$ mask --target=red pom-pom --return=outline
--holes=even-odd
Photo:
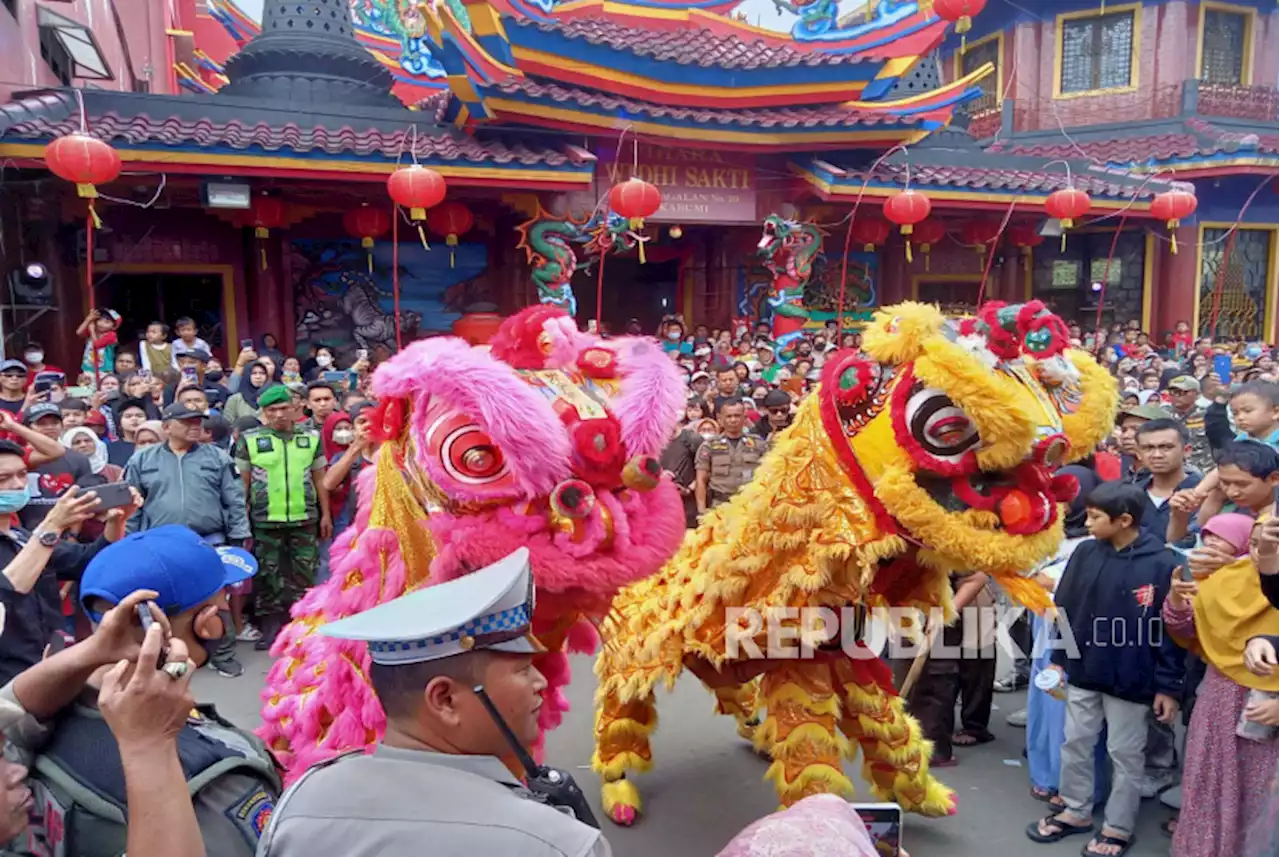
[[[1056,474],[1050,482],[1050,493],[1058,502],[1069,503],[1076,497],[1079,492],[1080,487],[1078,479],[1070,474]]]
[[[585,376],[592,378],[617,378],[618,371],[616,354],[612,350],[605,348],[588,348],[579,354],[576,362],[579,369]]]
[[[620,429],[617,419],[610,417],[582,421],[572,427],[571,436],[577,456],[583,467],[582,477],[593,484],[611,483],[619,479],[625,461]]]
[[[406,400],[399,398],[384,400],[373,412],[371,424],[371,430],[375,438],[380,441],[394,441],[399,439],[406,425],[407,417],[409,411]]]
[[[494,357],[517,369],[544,369],[550,349],[544,325],[550,319],[569,316],[563,309],[549,305],[538,305],[526,308],[504,320],[490,341],[491,352]]]
[[[835,397],[838,404],[845,407],[851,407],[869,399],[879,382],[879,365],[873,361],[852,355],[838,365],[835,377]]]

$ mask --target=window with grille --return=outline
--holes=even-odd
[[[971,103],[969,108],[971,112],[978,112],[998,107],[998,95],[1003,75],[1000,64],[1000,38],[992,38],[986,42],[970,47],[960,54],[960,76],[967,75],[977,70],[987,63],[992,63],[995,67],[995,71],[977,83],[982,91],[982,97]]]
[[[1205,228],[1201,242],[1201,263],[1199,297],[1199,336],[1211,336],[1217,339],[1238,339],[1257,340],[1263,337],[1265,325],[1264,311],[1270,264],[1271,244],[1274,239],[1271,230],[1243,228],[1230,232],[1224,229]]]
[[[1250,36],[1248,15],[1219,9],[1205,9],[1202,35],[1202,55],[1199,76],[1203,82],[1214,84],[1239,85],[1245,82],[1246,41]]]
[[[1134,71],[1132,62],[1136,27],[1135,12],[1128,11],[1063,21],[1060,39],[1061,61],[1060,93],[1067,94],[1128,88],[1134,84]]]

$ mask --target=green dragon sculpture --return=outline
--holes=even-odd
[[[774,214],[765,219],[757,252],[762,264],[773,276],[767,301],[773,312],[773,337],[780,346],[797,337],[809,317],[809,313],[804,304],[805,289],[812,274],[815,260],[822,252],[824,232],[815,224],[796,221]]]
[[[637,237],[630,231],[627,219],[611,211],[602,214],[595,212],[584,219],[554,216],[539,207],[535,216],[516,227],[521,237],[516,249],[524,249],[532,271],[531,275],[541,303],[554,305],[564,309],[572,316],[576,316],[577,302],[570,283],[574,272],[589,270],[598,257],[606,253],[622,253],[636,247]]]

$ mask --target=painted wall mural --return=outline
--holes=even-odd
[[[300,348],[327,346],[337,351],[339,362],[354,360],[355,351],[362,348],[375,355],[396,350],[390,242],[379,242],[373,247],[374,273],[369,274],[365,251],[356,240],[296,240],[291,242],[296,318],[296,336]],[[478,280],[488,267],[488,248],[483,244],[460,243],[454,250],[452,267],[449,250],[441,241],[428,251],[420,245],[402,241],[399,254],[401,293],[401,325],[406,341],[428,334],[449,332],[467,305],[490,300],[487,285]]]

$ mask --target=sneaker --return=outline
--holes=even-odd
[[[235,658],[230,658],[223,661],[209,663],[209,668],[223,677],[230,678],[237,678],[243,674],[243,667]]]
[[[261,632],[250,623],[245,622],[240,632],[236,637],[237,642],[256,642],[262,638]]]
[[[1141,797],[1144,799],[1150,799],[1155,797],[1173,784],[1175,778],[1173,772],[1168,772],[1155,777],[1145,774],[1142,779],[1140,786]]]
[[[1006,724],[1015,727],[1026,728],[1028,716],[1026,707],[1013,712],[1006,717]]]
[[[1017,675],[1009,679],[1003,679],[995,681],[993,685],[994,692],[999,693],[1011,693],[1028,687],[1028,680],[1027,676]]]

